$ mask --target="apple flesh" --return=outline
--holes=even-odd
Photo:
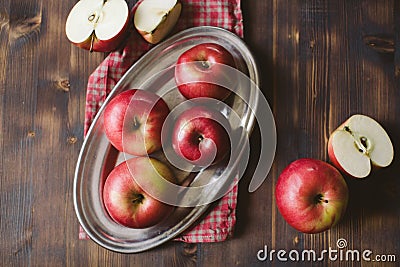
[[[147,179],[156,181],[160,176],[170,182],[175,183],[175,179],[172,173],[166,165],[155,159],[144,157],[135,157],[123,162],[117,166],[111,171],[106,180],[103,189],[103,199],[104,205],[108,213],[113,220],[121,225],[132,228],[145,228],[153,226],[162,221],[170,215],[174,208],[173,206],[164,203],[158,200],[157,197],[150,195],[140,187],[136,180],[139,176],[142,179]],[[150,185],[154,187],[162,187],[162,183]],[[159,191],[163,191],[163,188],[158,188]]]
[[[134,89],[130,89],[119,94],[112,99],[107,105],[104,111],[104,127],[105,133],[112,145],[118,150],[132,155],[141,156],[150,154],[162,148],[161,137],[161,133],[163,124],[169,113],[169,108],[163,99],[154,93],[149,91]]]
[[[79,47],[90,51],[101,52],[110,52],[116,50],[125,39],[128,33],[130,18],[130,13],[126,1],[122,0],[79,0],[71,10],[67,18],[65,28],[67,37],[71,43]]]
[[[235,85],[235,77],[231,77],[230,73],[227,69],[235,67],[235,62],[231,53],[221,45],[214,43],[203,43],[196,45],[184,52],[179,57],[175,69],[175,79],[178,89],[182,95],[188,99],[191,99],[200,97],[213,98],[223,101],[229,96]]]
[[[343,177],[337,169],[328,163],[318,160],[305,158],[294,161],[285,168],[280,175],[275,190],[275,195],[277,206],[281,214],[288,224],[297,230],[306,233],[318,233],[329,229],[338,223],[345,213],[348,201],[348,187]]]
[[[173,129],[172,138],[172,145],[175,152],[183,159],[197,166],[203,166],[203,167],[218,163],[227,155],[230,150],[230,140],[228,132],[230,132],[230,126],[228,121],[222,114],[217,111],[205,106],[194,106],[183,112],[177,119]]]
[[[182,7],[181,3],[176,0],[142,0],[135,6],[134,15],[134,26],[146,41],[152,44],[156,44],[166,37],[171,31],[177,22],[179,18],[181,11]]]
[[[372,170],[372,166],[381,167],[385,167],[390,165],[394,156],[394,150],[390,138],[382,126],[375,120],[365,115],[357,114],[349,118],[331,134],[328,143],[328,154],[331,161],[335,166],[346,174],[356,178],[363,178],[368,176]]]

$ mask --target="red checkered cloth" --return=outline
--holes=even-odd
[[[133,29],[124,47],[119,51],[110,53],[90,76],[88,81],[85,111],[85,133],[86,133],[97,112],[116,83],[130,66],[147,51],[153,47],[142,39],[140,35]],[[240,0],[181,0],[182,6],[182,12],[174,31],[177,32],[187,28],[198,26],[217,26],[228,30],[236,34],[240,37],[243,37],[243,27],[242,14],[240,6]],[[188,230],[177,238],[175,240],[191,243],[206,242],[217,242],[226,240],[232,234],[236,220],[235,209],[236,211],[237,197],[238,190],[237,185],[222,198],[218,202],[202,221]],[[87,239],[88,237],[82,228],[80,228],[79,239]]]

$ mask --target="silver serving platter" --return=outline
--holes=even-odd
[[[87,134],[82,146],[77,163],[74,180],[73,197],[75,211],[80,224],[92,240],[101,246],[110,250],[123,253],[138,253],[156,247],[178,236],[201,219],[212,207],[212,201],[217,196],[232,186],[232,181],[244,170],[240,167],[245,151],[244,145],[254,125],[255,117],[254,112],[258,102],[258,93],[259,75],[254,58],[245,43],[236,35],[226,30],[216,27],[204,26],[191,28],[178,33],[150,50],[130,68],[115,86],[98,112]],[[184,100],[174,86],[173,69],[179,55],[193,46],[204,42],[212,42],[220,44],[229,50],[235,58],[236,68],[252,82],[241,84],[236,88],[242,97],[233,95],[229,101],[229,106],[239,115],[240,121],[232,119],[229,112],[221,111],[230,121],[233,131],[237,136],[238,143],[233,145],[229,162],[212,166],[197,172],[186,172],[174,170],[181,183],[186,186],[197,186],[217,179],[224,182],[218,183],[212,190],[206,189],[198,195],[200,202],[205,204],[193,207],[176,207],[172,215],[163,221],[152,227],[144,229],[133,229],[122,226],[114,222],[107,213],[102,203],[102,187],[105,179],[110,170],[121,161],[125,159],[125,154],[117,152],[110,144],[103,130],[103,111],[108,102],[116,95],[125,90],[136,88],[144,89],[155,87],[148,84],[159,84],[154,92],[162,96],[171,108]],[[162,157],[159,152],[154,157]]]

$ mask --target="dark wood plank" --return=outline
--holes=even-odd
[[[351,114],[363,113],[374,117],[386,128],[394,143],[395,149],[400,146],[400,104],[400,46],[400,4],[394,0],[296,0],[242,1],[245,27],[245,41],[256,57],[262,79],[261,89],[269,102],[274,113],[278,132],[278,145],[274,164],[264,184],[254,193],[248,193],[248,185],[258,161],[260,132],[257,126],[251,138],[252,153],[244,177],[240,183],[237,213],[237,222],[234,236],[225,242],[204,244],[188,244],[172,241],[152,250],[137,254],[122,254],[109,251],[88,240],[78,240],[78,224],[72,204],[72,187],[75,164],[83,141],[84,110],[87,78],[106,54],[89,53],[71,45],[65,37],[64,30],[66,16],[76,1],[4,0],[0,2],[0,191],[0,233],[0,266],[250,266],[283,265],[276,259],[262,262],[257,259],[257,252],[267,245],[269,250],[314,249],[317,253],[329,247],[336,249],[338,239],[345,238],[349,249],[370,249],[375,254],[392,254],[400,257],[400,244],[397,238],[400,234],[400,182],[398,178],[400,163],[397,154],[391,167],[376,172],[367,179],[357,180],[346,177],[351,193],[348,211],[342,222],[332,230],[316,235],[301,234],[288,226],[275,206],[274,189],[279,174],[287,164],[300,157],[312,157],[328,161],[327,142],[330,133]],[[373,263],[360,262],[332,261],[325,258],[323,266],[356,266]],[[392,264],[374,262],[372,266],[396,266]],[[306,262],[307,266],[321,266],[320,262]],[[297,266],[304,266],[304,262],[298,262]],[[295,266],[293,262],[286,266]]]
[[[73,1],[46,3],[38,1],[2,1],[1,6],[1,56],[2,64],[1,85],[2,135],[1,142],[2,158],[1,165],[2,175],[1,224],[2,240],[7,241],[2,243],[2,265],[25,266],[57,266],[65,264],[70,244],[65,243],[72,238],[76,240],[78,228],[72,207],[72,188],[73,172],[80,145],[83,139],[83,120],[85,93],[85,85],[89,74],[105,55],[71,52],[71,46],[65,37],[64,31],[65,19]]]
[[[35,45],[37,41],[37,35],[35,31],[31,32],[31,28],[27,26],[27,16],[35,14],[36,9],[35,5],[26,5],[24,18],[20,11],[14,11],[20,3],[16,2],[15,7],[10,1],[2,1],[0,8],[1,57],[2,64],[1,77],[1,139],[1,152],[2,158],[0,167],[1,171],[1,231],[2,235],[1,256],[2,263],[13,265],[29,265],[32,248],[33,231],[32,227],[33,199],[34,192],[32,186],[33,165],[31,160],[33,139],[33,128],[35,101],[36,85],[30,78],[36,75],[35,67],[30,64],[31,60],[35,58]]]

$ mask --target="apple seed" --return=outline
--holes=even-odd
[[[96,15],[94,14],[93,14],[89,16],[88,19],[89,22],[93,22],[94,18],[95,20]]]
[[[347,126],[345,126],[344,129],[347,132],[353,137],[354,141],[354,143],[359,152],[364,154],[367,155],[369,154],[369,143],[367,138],[363,136],[360,137],[351,131],[351,129]]]
[[[365,137],[360,137],[361,144],[367,149],[368,149],[368,139]]]

